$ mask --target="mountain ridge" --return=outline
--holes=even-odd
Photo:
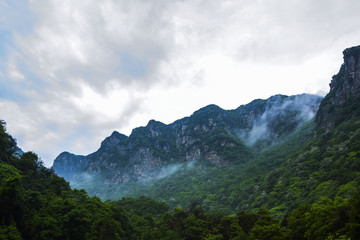
[[[118,199],[125,196],[144,196],[164,201],[172,207],[185,206],[191,201],[196,201],[207,209],[216,209],[229,213],[246,209],[268,208],[273,216],[280,218],[302,203],[313,203],[321,197],[348,197],[360,181],[358,177],[360,153],[360,98],[358,89],[360,78],[360,46],[344,51],[344,63],[330,84],[330,91],[323,99],[317,96],[304,94],[288,96],[278,94],[266,99],[256,99],[249,103],[232,110],[225,110],[213,104],[203,107],[190,116],[178,120],[168,125],[151,119],[146,126],[134,129],[129,137],[116,133],[105,139],[99,150],[85,157],[84,165],[80,165],[72,174],[64,175],[60,172],[70,167],[61,168],[55,166],[72,162],[57,158],[54,163],[54,170],[61,176],[67,177],[73,187],[86,189],[90,195],[96,195],[104,199]]]
[[[154,179],[168,164],[183,163],[201,159],[205,159],[218,166],[246,162],[252,154],[251,148],[263,149],[290,134],[304,122],[312,119],[320,103],[321,97],[308,94],[302,94],[293,96],[275,95],[265,100],[258,99],[232,110],[225,110],[214,104],[208,105],[196,111],[190,116],[175,121],[168,125],[151,119],[146,126],[135,128],[129,136],[114,131],[111,135],[103,140],[99,149],[95,152],[86,156],[62,153],[55,159],[53,167],[59,175],[70,181],[73,176],[85,172],[96,174],[107,172],[108,179],[114,179],[109,182],[116,183],[141,180]],[[288,114],[291,121],[277,123],[279,119]],[[74,165],[70,168],[67,164]]]
[[[321,129],[328,131],[339,125],[343,121],[353,116],[360,116],[360,111],[357,106],[353,105],[357,103],[353,100],[360,98],[360,46],[355,46],[344,50],[343,53],[344,62],[341,67],[338,74],[333,76],[330,85],[330,92],[325,97],[321,104],[319,112],[316,117],[316,121]]]
[[[316,110],[305,97],[276,95],[266,100],[257,100],[233,110],[224,110],[214,106],[204,107],[191,116],[168,125],[152,120],[146,126],[135,129],[129,137],[115,131],[103,141],[98,151],[85,156],[64,152],[60,154],[66,171],[75,183],[71,186],[51,169],[47,169],[34,152],[20,152],[14,139],[6,133],[5,122],[0,119],[0,191],[1,213],[0,236],[5,239],[316,239],[359,239],[360,193],[360,97],[357,93],[355,74],[359,69],[357,64],[348,66],[347,53],[344,57],[344,65],[336,76],[333,86],[314,117]],[[157,159],[169,164],[142,176],[134,171],[148,168],[150,163]],[[231,141],[238,141],[243,149],[239,152],[225,151]],[[246,152],[252,153],[246,162],[228,160]],[[187,153],[197,149],[201,158],[186,161]],[[207,157],[211,153],[223,158],[219,165]],[[71,177],[71,171],[80,169],[84,171]],[[118,176],[128,177],[127,181],[118,182]],[[83,187],[94,197],[89,197],[84,190],[76,190]],[[116,200],[103,202],[99,198]],[[359,53],[357,58],[349,62],[359,62]],[[345,71],[354,65],[353,71]],[[352,48],[351,54],[358,51]]]

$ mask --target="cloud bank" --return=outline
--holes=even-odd
[[[256,98],[266,98],[273,94],[326,93],[332,75],[336,73],[342,61],[341,52],[344,48],[359,44],[360,32],[358,27],[360,2],[356,0],[322,0],[260,1],[182,0],[168,1],[162,0],[148,1],[138,0],[128,1],[106,0],[102,1],[38,0],[0,0],[0,117],[6,121],[10,133],[16,137],[20,146],[26,150],[36,151],[49,167],[59,153],[65,150],[79,154],[86,154],[96,150],[102,140],[114,130],[129,134],[132,128],[146,124],[150,118],[168,123],[187,115],[201,107],[213,103],[225,108],[235,108]]]

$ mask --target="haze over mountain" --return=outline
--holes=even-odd
[[[98,195],[105,199],[117,199],[122,196],[144,196],[137,198],[127,197],[114,201],[103,202],[97,197],[91,197],[83,190],[71,189],[69,183],[55,173],[53,169],[47,169],[35,153],[22,151],[11,136],[6,132],[4,120],[0,120],[0,239],[33,240],[65,239],[88,240],[109,239],[187,240],[208,239],[280,240],[317,239],[360,239],[360,46],[344,50],[344,62],[338,74],[334,75],[330,85],[331,89],[324,99],[317,96],[304,94],[293,96],[276,95],[264,100],[255,100],[234,110],[224,110],[214,105],[207,106],[186,117],[168,125],[152,120],[144,127],[136,128],[129,137],[116,132],[103,141],[98,151],[86,156],[78,156],[68,153],[61,153],[55,162],[56,168],[71,181],[73,186],[80,185],[86,188],[91,195]]]
[[[213,102],[224,109],[233,109],[256,98],[266,99],[276,94],[291,95],[306,93],[324,96],[328,91],[329,76],[336,72],[342,61],[341,51],[347,47],[358,44],[360,38],[359,21],[360,0],[320,0],[316,1],[250,0],[201,0],[194,1],[136,0],[73,1],[68,0],[0,0],[0,116],[6,116],[7,128],[17,140],[18,145],[25,151],[36,151],[47,167],[51,166],[57,155],[64,150],[83,155],[96,151],[101,141],[111,134],[114,129],[129,136],[134,128],[146,125],[151,118],[169,124]]]
[[[306,122],[311,120],[315,114],[322,98],[318,96],[304,94],[289,97],[280,95],[273,96],[266,100],[255,100],[234,110],[224,110],[215,105],[209,105],[197,111],[189,117],[178,120],[168,125],[152,120],[146,126],[134,129],[129,137],[115,131],[101,143],[99,150],[87,156],[79,156],[66,152],[62,153],[55,159],[53,167],[58,174],[71,182],[76,175],[84,173],[99,177],[106,176],[104,182],[114,184],[124,182],[148,180],[158,178],[159,174],[174,164],[186,163],[203,159],[217,166],[248,162],[254,154],[253,150],[262,150],[281,142],[298,129]],[[81,187],[81,182],[76,186]]]
[[[103,141],[99,150],[86,156],[79,156],[66,152],[62,153],[55,159],[53,168],[60,175],[70,181],[73,187],[84,188],[91,194],[105,198],[118,199],[125,196],[137,196],[144,195],[167,202],[171,206],[183,206],[190,201],[196,201],[206,208],[216,208],[230,213],[238,210],[265,207],[269,208],[273,214],[281,216],[301,203],[317,201],[320,196],[348,196],[359,180],[356,173],[359,169],[358,162],[353,159],[358,157],[359,132],[358,127],[360,87],[360,46],[344,50],[344,62],[338,74],[333,77],[329,94],[323,99],[318,96],[305,94],[293,96],[276,95],[264,100],[258,99],[232,110],[224,110],[215,105],[209,105],[195,112],[191,116],[176,121],[168,125],[152,120],[145,127],[135,128],[129,137],[116,132]],[[342,176],[335,168],[347,173],[347,177]]]

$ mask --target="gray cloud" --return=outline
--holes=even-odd
[[[123,1],[103,1],[90,4],[86,1],[64,1],[60,2],[48,1],[34,1],[32,7],[39,19],[32,34],[24,36],[17,36],[16,39],[23,51],[28,61],[32,64],[31,68],[47,82],[57,87],[64,85],[64,81],[71,82],[75,79],[81,79],[98,91],[107,91],[108,83],[116,82],[124,87],[135,83],[137,88],[147,85],[151,81],[155,81],[152,77],[159,63],[166,53],[168,47],[171,43],[171,36],[167,22],[163,19],[162,15],[166,8],[165,2],[154,4],[147,3],[140,1],[132,1],[131,4]]]

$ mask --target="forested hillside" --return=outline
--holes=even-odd
[[[280,219],[301,204],[311,204],[323,197],[348,197],[359,186],[360,154],[360,64],[359,46],[344,51],[344,62],[338,74],[332,78],[330,91],[322,101],[320,97],[305,94],[294,96],[277,95],[265,100],[255,100],[234,110],[224,110],[214,105],[210,105],[197,111],[191,116],[167,125],[151,120],[147,126],[135,129],[129,137],[115,132],[102,143],[98,151],[87,156],[78,156],[63,152],[54,162],[54,168],[60,175],[69,179],[73,187],[84,188],[91,194],[104,199],[118,200],[124,197],[136,197],[145,196],[165,202],[171,207],[185,207],[191,202],[196,202],[207,211],[215,209],[231,214],[241,210],[252,210],[266,207],[273,216]]]
[[[35,153],[29,152],[25,153],[20,156],[15,153],[16,149],[16,143],[12,137],[5,132],[5,123],[1,120],[0,130],[0,239],[80,239],[131,239],[133,230],[126,215],[122,209],[114,205],[101,202],[100,198],[94,197],[89,197],[84,190],[70,189],[69,183],[55,174],[53,170],[44,167]]]
[[[254,151],[252,159],[244,164],[217,167],[213,166],[205,168],[199,163],[199,167],[185,168],[169,177],[150,184],[141,186],[139,190],[135,190],[134,196],[143,194],[153,198],[163,200],[172,206],[183,206],[191,200],[195,200],[207,209],[219,209],[230,214],[239,210],[269,208],[271,215],[280,219],[301,204],[311,204],[325,197],[333,198],[338,197],[348,198],[358,188],[360,181],[360,47],[353,47],[344,51],[344,62],[338,74],[333,77],[329,94],[324,98],[314,120],[304,124],[282,142],[259,151]],[[284,117],[283,122],[288,120]]]
[[[51,169],[46,168],[34,152],[20,152],[15,140],[6,132],[4,120],[0,122],[0,239],[170,239],[225,239],[306,239],[310,240],[337,239],[360,239],[360,46],[344,50],[344,62],[338,74],[333,77],[329,94],[322,100],[316,115],[303,115],[303,111],[294,111],[294,99],[279,95],[267,100],[257,100],[229,113],[213,105],[198,111],[192,116],[170,126],[180,137],[160,122],[150,121],[148,126],[135,130],[132,137],[127,137],[116,132],[102,143],[99,151],[87,156],[77,156],[64,152],[59,166],[69,170],[67,177],[77,177],[86,189],[94,194],[101,189],[101,198],[113,200],[104,201],[97,197],[90,197],[85,190],[77,190]],[[101,179],[79,173],[79,169],[89,171],[104,170],[108,175]],[[124,166],[124,170],[111,179],[109,168]],[[145,174],[136,167],[140,162],[152,163],[141,167],[155,167]],[[248,121],[236,122],[237,115],[245,116]],[[167,162],[158,169],[152,164]],[[125,171],[130,169],[133,175],[126,176]],[[304,112],[311,113],[315,109],[307,108]],[[102,164],[96,165],[95,159],[100,159]],[[281,110],[273,114],[272,107]],[[230,129],[231,124],[239,127]],[[130,196],[121,199],[121,195]]]
[[[114,202],[103,202],[98,198],[88,196],[84,190],[69,189],[69,184],[59,177],[52,171],[44,167],[35,154],[31,152],[24,153],[21,157],[16,154],[16,143],[12,137],[5,132],[5,124],[2,120],[0,127],[0,239],[18,240],[23,239],[45,240],[58,239],[69,239],[73,240],[90,239],[112,240],[117,239],[185,239],[193,240],[204,239],[330,239],[360,239],[360,191],[355,191],[346,198],[337,197],[333,199],[323,197],[317,202],[311,205],[305,204],[292,211],[281,221],[271,216],[268,210],[261,208],[255,211],[241,211],[228,216],[218,210],[205,211],[202,206],[195,202],[189,203],[185,209],[179,207],[171,209],[164,203],[142,197],[137,199],[127,198]]]
[[[168,125],[152,120],[144,127],[135,128],[129,137],[115,131],[101,143],[99,150],[86,156],[79,156],[66,152],[62,153],[55,159],[53,167],[56,172],[70,182],[73,187],[84,188],[92,195],[96,195],[104,199],[116,199],[133,194],[140,188],[159,183],[164,179],[172,181],[174,174],[184,172],[188,175],[197,170],[207,175],[217,176],[222,171],[216,171],[217,168],[224,169],[233,167],[243,169],[257,161],[258,154],[292,138],[294,134],[308,124],[313,118],[320,104],[322,97],[306,94],[292,96],[276,95],[264,100],[258,99],[232,110],[225,110],[215,105],[209,105],[197,111],[189,117],[178,120]],[[165,191],[169,196],[182,191],[173,189],[175,191]],[[189,182],[185,185],[196,187],[197,183]],[[200,178],[199,183],[208,184]],[[139,195],[146,194],[141,189]],[[205,193],[210,193],[209,189],[205,189]],[[312,136],[303,136],[307,139]],[[201,189],[195,193],[199,194]],[[168,199],[163,199],[169,203]],[[177,184],[173,183],[166,186]]]

